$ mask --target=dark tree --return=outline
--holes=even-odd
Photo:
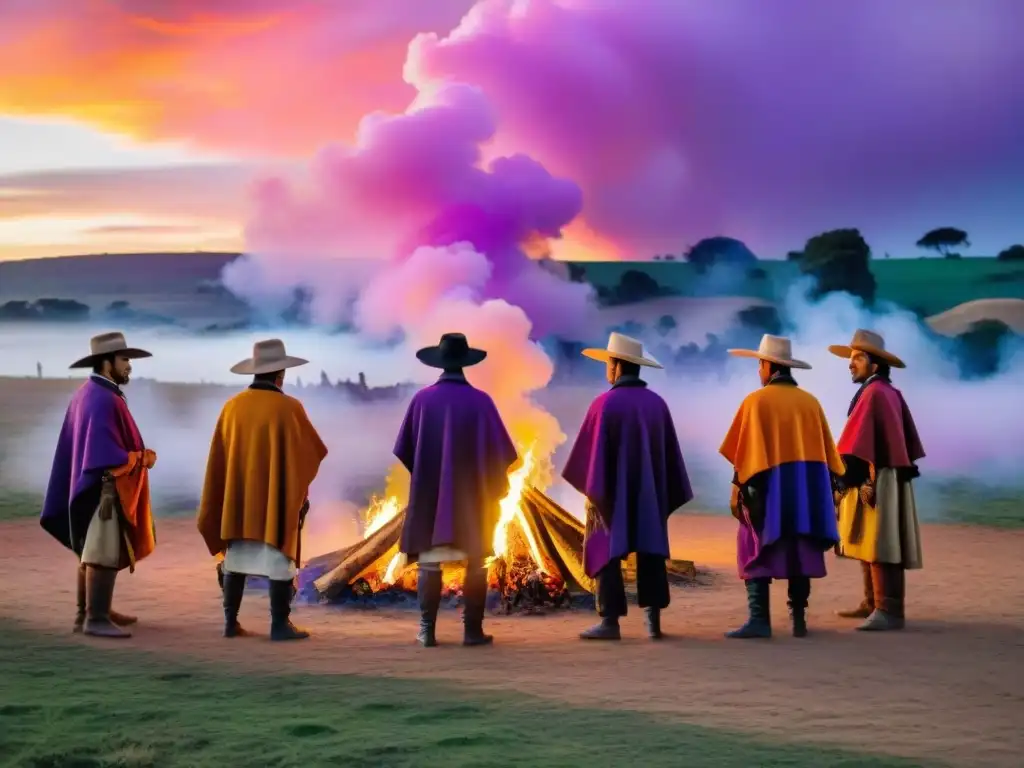
[[[755,331],[760,334],[768,334],[779,335],[782,330],[782,323],[778,311],[774,306],[760,305],[754,305],[737,312],[737,319],[742,327]]]
[[[931,230],[916,242],[917,247],[934,250],[945,257],[949,255],[951,247],[970,247],[967,232],[950,226]]]
[[[874,302],[877,285],[869,266],[871,251],[858,229],[839,229],[825,232],[808,240],[800,260],[801,271],[814,277],[817,282],[812,294],[816,298],[832,292],[847,292],[862,299],[869,307]]]
[[[1015,261],[1024,260],[1024,245],[1014,244],[1003,250],[997,255],[997,259],[1003,261]]]
[[[586,269],[581,265],[574,262],[566,262],[569,278],[571,282],[581,283],[586,282]]]
[[[130,305],[128,301],[122,300],[117,300],[112,302],[107,306],[106,311],[110,313],[119,313],[127,311]]]
[[[744,243],[736,239],[722,236],[717,236],[703,239],[687,250],[685,254],[685,259],[700,271],[710,268],[716,264],[725,263],[747,265],[751,265],[757,262],[757,258]]]
[[[656,326],[657,331],[662,335],[666,335],[677,327],[677,322],[673,316],[667,314],[660,317]]]
[[[617,286],[615,292],[617,300],[623,303],[637,302],[663,295],[664,291],[654,278],[645,272],[630,268],[623,273]]]
[[[995,374],[999,369],[1003,341],[1013,332],[1006,324],[996,320],[986,320],[974,323],[967,331],[955,338],[955,355],[963,376],[967,378],[982,378]]]
[[[786,259],[788,261],[800,261],[803,257],[803,251],[792,250],[787,252]]]
[[[34,303],[42,318],[48,320],[72,321],[87,319],[90,313],[90,306],[74,300],[55,298],[42,298]]]

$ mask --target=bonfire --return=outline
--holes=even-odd
[[[529,482],[537,468],[532,451],[527,451],[522,464],[510,477],[510,490],[501,503],[493,543],[494,554],[489,563],[489,610],[499,613],[540,613],[555,609],[592,606],[595,581],[586,575],[583,563],[584,524]],[[397,548],[406,512],[396,495],[373,499],[365,513],[366,524],[363,539],[354,545],[311,559],[299,573],[299,596],[307,602],[344,603],[371,605],[415,602],[418,570],[408,564]],[[445,601],[450,605],[460,601],[464,566],[445,565],[443,575]],[[689,584],[696,579],[692,562],[675,560],[669,562],[670,581]],[[635,580],[635,564],[627,561],[625,573],[627,582]]]

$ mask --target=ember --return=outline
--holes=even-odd
[[[496,556],[489,565],[488,610],[500,614],[535,614],[572,608],[594,609],[594,581],[586,576],[582,562],[584,525],[540,491],[523,483],[517,490],[515,507],[503,504],[500,547],[496,530]],[[360,607],[415,607],[418,569],[406,565],[397,547],[405,512],[391,499],[370,505],[374,514],[364,539],[351,546],[313,559],[299,573],[296,599],[306,603],[324,603]],[[443,572],[442,606],[454,607],[460,604],[464,567],[445,565]],[[669,572],[672,583],[694,583],[696,574],[692,562],[670,561]],[[627,562],[625,578],[635,577]]]

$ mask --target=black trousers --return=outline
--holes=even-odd
[[[638,600],[640,607],[662,609],[669,605],[670,599],[666,560],[661,556],[637,553],[637,582]],[[603,618],[619,618],[627,615],[627,605],[621,560],[612,560],[599,573],[597,579],[598,583],[596,601],[599,616]]]

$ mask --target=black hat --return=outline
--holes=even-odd
[[[438,345],[424,348],[417,351],[416,356],[424,364],[431,367],[445,369],[463,368],[478,364],[488,356],[486,351],[469,347],[466,335],[459,333],[447,333],[442,335]]]

